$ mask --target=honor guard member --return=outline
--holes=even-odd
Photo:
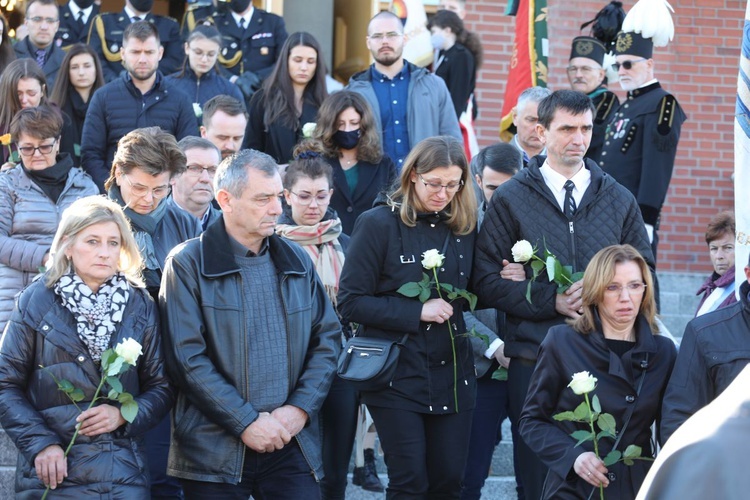
[[[65,5],[59,6],[59,18],[60,22],[56,36],[56,42],[62,49],[67,50],[72,45],[76,43],[86,43],[90,27],[93,20],[99,13],[100,9],[99,5],[95,4],[93,0],[71,0]]]
[[[112,82],[123,70],[120,51],[124,29],[132,23],[139,21],[148,21],[156,26],[164,51],[163,56],[159,64],[159,71],[164,75],[169,75],[179,70],[184,58],[184,52],[177,21],[170,17],[152,14],[153,0],[126,0],[124,10],[118,13],[103,13],[94,18],[88,37],[88,43],[99,55],[106,82]]]
[[[608,125],[599,165],[634,194],[638,202],[655,256],[658,242],[657,232],[661,208],[665,200],[672,174],[681,128],[686,116],[675,97],[663,89],[654,75],[653,47],[665,46],[673,36],[674,28],[667,4],[660,1],[656,7],[647,11],[644,2],[637,3],[627,15],[615,46],[616,62],[614,66],[618,71],[620,86],[628,92],[627,97]],[[646,30],[645,26],[654,26],[655,30]]]
[[[593,131],[590,146],[585,156],[599,163],[607,124],[619,106],[619,99],[614,93],[608,90],[605,84],[606,72],[603,67],[603,63],[606,51],[604,44],[596,38],[587,36],[579,36],[573,40],[567,73],[572,89],[587,94],[595,106],[595,115],[593,121]]]
[[[186,40],[189,35],[198,23],[208,18],[213,25],[213,18],[217,16],[221,12],[229,10],[229,0],[187,0],[187,8],[181,23],[181,34],[182,40]]]
[[[253,7],[251,0],[232,0],[229,4],[229,9],[217,9],[213,20],[223,39],[223,47],[219,56],[219,61],[223,69],[223,75],[238,85],[248,100],[273,69],[281,48],[288,36],[283,19],[279,16]]]

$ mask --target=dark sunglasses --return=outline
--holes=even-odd
[[[622,67],[626,70],[630,70],[634,64],[648,60],[645,58],[640,58],[642,59],[632,60],[628,60],[624,61],[621,63],[617,63],[617,62],[612,64],[612,68],[616,71],[619,71],[620,67]]]

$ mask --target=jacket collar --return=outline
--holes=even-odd
[[[701,295],[705,292],[713,292],[714,289],[718,288],[722,288],[734,282],[735,278],[735,266],[731,266],[722,276],[718,276],[715,272],[708,277],[695,295]]]
[[[547,157],[543,155],[536,155],[530,159],[527,168],[522,169],[516,176],[519,181],[527,185],[540,192],[557,206],[557,202],[551,192],[547,187],[540,170]],[[607,188],[613,184],[613,179],[600,168],[595,161],[584,157],[584,167],[590,171],[591,175],[591,182],[589,187],[584,194],[579,208],[582,208],[591,202],[598,194],[603,189]]]
[[[350,80],[353,81],[362,81],[369,82],[371,81],[372,73],[371,69],[374,68],[374,64],[364,70],[357,73],[352,76]],[[405,68],[408,68],[411,77],[420,77],[427,73],[425,69],[421,68],[406,60],[404,60]]]
[[[208,278],[214,278],[237,273],[241,270],[232,253],[228,235],[223,216],[205,230],[200,237],[200,249],[201,273]],[[303,274],[307,271],[301,257],[281,238],[275,234],[268,237],[270,254],[276,268],[283,274]]]
[[[657,89],[662,88],[658,81],[637,89],[632,90],[627,93],[627,99],[633,99],[643,95]]]

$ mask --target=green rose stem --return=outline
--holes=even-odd
[[[455,346],[455,340],[451,325],[450,318],[448,320],[448,326],[451,343],[453,359],[453,374],[454,382],[453,387],[454,399],[454,403],[456,412],[460,411],[458,407],[457,386],[457,360]],[[441,292],[438,277],[437,270],[437,266],[432,268],[435,280],[437,292],[440,299],[444,300]]]
[[[594,450],[596,457],[601,460],[598,448],[598,441],[596,438],[596,433],[594,425],[593,413],[591,409],[591,405],[589,399],[587,391],[584,396],[588,410],[588,422],[593,436],[595,436],[593,440]],[[603,486],[600,482],[599,488],[600,492],[600,499],[603,500],[604,498]]]
[[[79,422],[75,427],[75,431],[73,436],[64,453],[64,456],[66,459],[79,433],[81,423]],[[94,403],[97,401],[98,397],[107,377],[103,376],[96,390],[93,398],[91,402],[87,408],[87,410],[93,407]],[[50,486],[47,486],[41,500],[45,500],[50,490]]]

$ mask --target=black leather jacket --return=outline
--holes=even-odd
[[[78,405],[86,409],[94,394],[102,375],[77,334],[75,319],[52,290],[40,278],[22,292],[3,336],[0,351],[0,422],[19,450],[16,478],[16,498],[40,498],[45,488],[37,476],[34,465],[36,455],[50,445],[58,445],[65,449],[74,432],[79,411],[58,388],[52,376],[70,381],[74,386],[83,390],[85,397]],[[84,498],[94,496],[112,498],[143,498],[148,496],[149,482],[142,439],[143,435],[167,414],[174,400],[174,393],[165,374],[156,306],[144,289],[132,288],[123,321],[110,342],[110,347],[129,337],[141,343],[144,354],[139,358],[137,367],[120,376],[124,389],[133,395],[139,407],[135,420],[113,432],[93,437],[78,436],[68,458],[68,475],[53,493],[52,498]]]
[[[199,481],[237,483],[241,478],[246,447],[240,437],[243,431],[258,418],[259,414],[249,401],[248,376],[249,351],[244,316],[253,312],[244,310],[240,269],[232,254],[223,218],[208,228],[201,236],[177,247],[167,259],[160,294],[167,367],[179,389],[175,410],[168,473],[173,476]],[[310,418],[308,425],[295,437],[316,479],[323,477],[317,414],[328,392],[336,367],[340,346],[341,326],[309,257],[300,247],[274,235],[268,238],[271,258],[278,271],[278,284],[284,305],[288,336],[290,379],[289,396],[285,403],[303,409]]]

